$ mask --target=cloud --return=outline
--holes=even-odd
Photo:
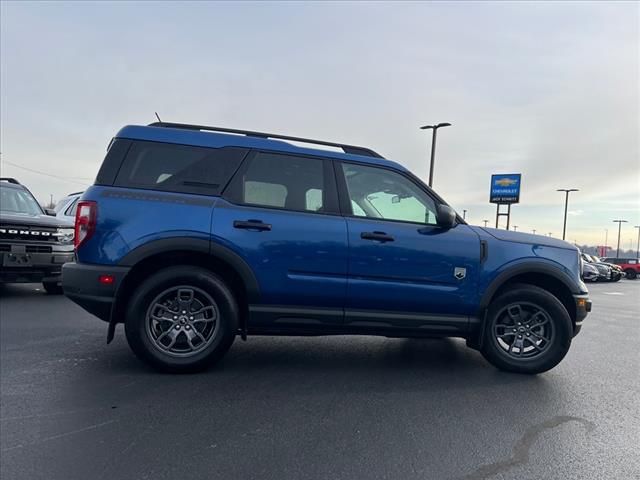
[[[324,4],[261,3],[55,3],[1,2],[0,7],[0,123],[3,159],[26,167],[74,177],[94,178],[110,139],[123,124],[152,122],[158,110],[163,119],[279,132],[370,146],[426,178],[430,136],[417,126],[446,120],[454,124],[438,134],[434,187],[475,224],[493,216],[495,207],[487,203],[491,173],[522,172],[522,204],[514,207],[514,219],[535,228],[560,232],[564,202],[556,188],[581,188],[570,200],[572,211],[584,211],[572,220],[580,241],[596,241],[594,232],[610,222],[612,214],[626,213],[635,224],[640,223],[640,160],[639,32],[637,3],[587,3],[344,3]],[[21,177],[40,198],[60,197],[76,186],[2,165],[3,174]]]

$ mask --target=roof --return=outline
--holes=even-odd
[[[16,179],[7,177],[3,177],[1,178],[0,179],[0,183],[4,188],[4,186],[9,187],[16,189],[20,189],[24,190],[26,188],[21,184]]]
[[[356,162],[366,164],[385,166],[404,171],[407,169],[395,162],[382,158],[371,156],[325,150],[316,148],[301,147],[283,140],[279,140],[246,134],[233,134],[214,131],[206,131],[190,128],[176,128],[156,125],[146,126],[129,125],[124,127],[116,134],[116,138],[162,142],[213,148],[218,148],[230,146],[270,150],[294,154],[309,155]],[[353,149],[365,148],[346,146]],[[340,146],[330,142],[325,143]]]

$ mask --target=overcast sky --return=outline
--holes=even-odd
[[[564,196],[556,188],[580,188],[571,198],[568,240],[602,245],[608,227],[610,246],[615,240],[613,218],[628,219],[621,238],[626,249],[637,238],[632,226],[640,224],[640,10],[637,2],[355,3],[107,3],[37,3],[2,1],[1,6],[0,78],[2,175],[19,177],[43,201],[80,189],[95,176],[110,139],[122,125],[151,123],[157,110],[164,120],[261,130],[366,145],[405,165],[424,179],[427,175],[430,134],[417,128],[423,124],[448,121],[454,125],[439,132],[434,187],[473,224],[495,219],[495,207],[487,203],[491,173],[522,173],[521,204],[513,207],[512,222],[521,229],[561,235]],[[62,180],[21,169],[12,164],[66,178]]]

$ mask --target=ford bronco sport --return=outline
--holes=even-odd
[[[540,373],[560,363],[592,305],[581,277],[580,252],[570,244],[553,238],[468,225],[442,198],[403,167],[366,148],[287,136],[195,125],[158,123],[147,126],[125,126],[113,139],[95,182],[78,201],[75,229],[76,262],[63,265],[63,285],[66,296],[109,324],[107,342],[113,339],[116,323],[124,323],[127,342],[138,357],[161,370],[179,372],[200,370],[221,358],[238,335],[328,335],[361,334],[394,337],[462,337],[496,367],[513,372]]]
[[[52,294],[62,294],[61,273],[63,263],[73,260],[73,225],[69,222],[55,217],[41,207],[28,189],[14,178],[0,178],[0,283],[42,282],[45,292]]]

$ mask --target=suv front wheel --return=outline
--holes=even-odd
[[[232,293],[223,280],[208,270],[193,266],[175,266],[161,270],[143,281],[135,292],[129,303],[126,316],[125,329],[127,340],[134,353],[141,359],[157,369],[170,372],[192,372],[202,370],[220,359],[232,345],[237,331],[239,314],[237,303]]]
[[[519,284],[494,299],[487,313],[482,350],[483,356],[498,369],[519,373],[535,374],[544,372],[556,366],[565,356],[571,343],[572,335],[572,323],[566,308],[555,296],[543,289],[532,285]]]

